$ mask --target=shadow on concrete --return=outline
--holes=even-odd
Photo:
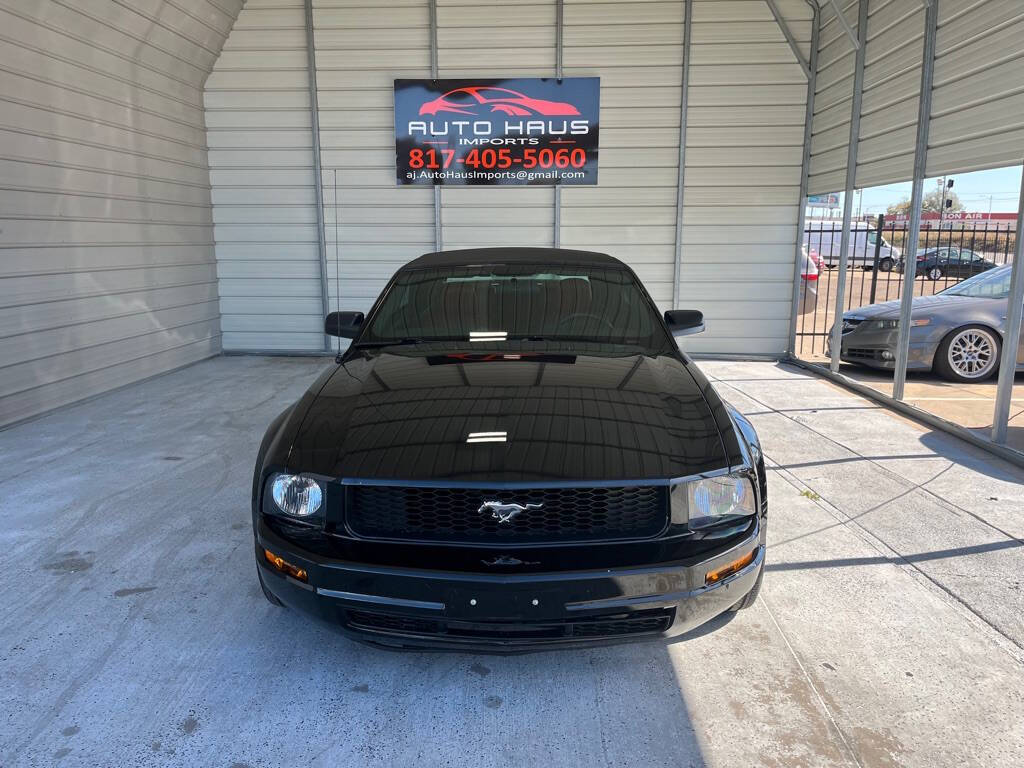
[[[937,430],[932,430],[922,434],[920,438],[921,444],[933,451],[937,455],[974,472],[1008,483],[1024,483],[1024,471],[980,448],[972,445],[948,433]],[[1009,445],[1024,445],[1024,428],[1011,427],[1009,431],[1014,432],[1015,442],[1008,441]]]
[[[737,616],[737,612],[730,611],[726,611],[686,633],[665,641],[665,645],[672,645],[682,643],[702,637],[713,633],[723,628],[730,623]]]
[[[900,564],[908,562],[922,562],[954,558],[990,552],[1024,547],[1024,542],[1017,540],[1006,540],[997,542],[898,556],[876,556],[793,562],[769,563],[765,566],[768,571],[787,571],[883,564]]]
[[[868,456],[856,455],[850,457],[786,464],[781,464],[768,467],[769,471],[782,469],[789,470],[808,467],[854,463],[865,461],[906,460],[943,458],[932,453],[923,453],[921,454],[899,454]]]

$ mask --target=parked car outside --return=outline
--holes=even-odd
[[[359,639],[384,646],[518,651],[681,634],[723,612],[752,606],[762,582],[768,493],[760,445],[751,424],[722,398],[672,337],[703,330],[703,315],[690,309],[660,313],[632,270],[607,254],[552,249],[472,249],[428,254],[398,270],[369,312],[331,312],[325,331],[352,340],[347,350],[269,427],[259,448],[252,490],[252,515],[258,576],[267,599],[320,619]]]
[[[1011,267],[1007,265],[978,274],[933,296],[915,297],[912,302],[908,371],[934,371],[948,380],[959,382],[978,382],[991,377],[998,369],[1001,348],[1005,338]],[[840,359],[844,361],[891,371],[895,366],[900,308],[899,300],[861,307],[844,313]],[[1017,370],[1024,370],[1024,333],[1013,342],[1017,347]]]
[[[826,268],[825,262],[815,248],[807,248],[805,244],[803,249],[819,272],[819,273]]]
[[[916,258],[916,275],[925,275],[929,280],[936,281],[945,277],[964,279],[999,266],[982,255],[969,249],[950,246],[948,247],[930,248],[918,254]],[[903,273],[905,264],[901,257],[896,270]]]
[[[879,236],[876,230],[863,223],[854,222],[851,227],[847,261],[849,266],[859,266],[865,269],[873,269],[876,245]],[[834,268],[840,261],[842,232],[841,228],[836,229],[816,230],[812,229],[804,232],[804,247],[816,249],[825,267]],[[879,250],[878,270],[884,272],[891,271],[901,258],[901,250],[892,245],[882,235]]]
[[[805,246],[801,251],[800,293],[798,313],[802,315],[815,311],[817,302],[817,289],[820,272],[818,262],[808,252]]]

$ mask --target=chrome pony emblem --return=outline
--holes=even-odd
[[[528,503],[524,505],[513,503],[506,503],[496,500],[485,500],[478,509],[479,514],[487,511],[491,511],[491,517],[497,520],[501,524],[507,523],[524,511],[539,509],[543,508],[543,503]]]

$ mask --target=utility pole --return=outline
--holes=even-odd
[[[944,218],[944,213],[947,208],[947,202],[949,203],[950,208],[952,205],[952,199],[951,192],[947,201],[947,198],[947,191],[952,189],[954,185],[954,179],[948,179],[944,176],[942,180],[940,208],[939,229],[941,231]]]
[[[946,176],[943,176],[940,183],[940,208],[939,212],[940,216],[938,222],[938,229],[941,234],[942,225],[944,216],[945,202]]]

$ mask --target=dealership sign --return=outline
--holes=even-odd
[[[508,185],[596,185],[598,177],[599,99],[599,77],[566,78],[394,80],[396,159],[397,184]]]

